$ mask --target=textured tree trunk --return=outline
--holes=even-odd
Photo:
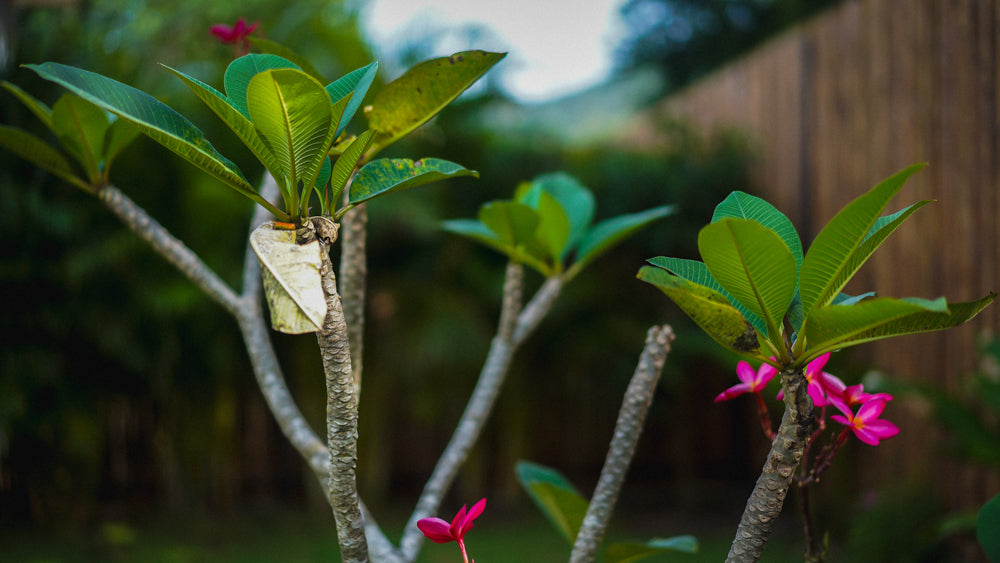
[[[352,563],[368,562],[368,549],[356,482],[357,466],[358,412],[352,368],[348,332],[340,298],[337,292],[335,276],[332,263],[324,247],[322,251],[321,276],[327,303],[327,313],[323,327],[317,335],[327,386],[327,432],[331,463],[328,493],[335,517],[341,551],[342,561]]]
[[[807,392],[807,381],[801,369],[787,369],[781,372],[781,380],[784,393],[785,412],[760,476],[749,498],[727,558],[727,562],[741,563],[758,561],[782,508],[784,500],[791,485],[796,471],[816,424],[813,404]]]
[[[340,271],[342,303],[347,324],[352,362],[352,372],[355,383],[355,395],[359,398],[362,381],[363,357],[367,271],[366,249],[368,216],[365,205],[361,204],[344,215],[341,221],[341,256]]]

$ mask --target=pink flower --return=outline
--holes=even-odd
[[[233,26],[225,24],[218,24],[214,25],[210,28],[210,32],[220,40],[223,44],[236,44],[247,39],[245,38],[255,31],[260,24],[256,22],[248,26],[244,18],[239,18]]]
[[[804,374],[807,380],[807,392],[813,401],[814,406],[819,407],[831,404],[829,397],[839,397],[844,391],[846,387],[842,380],[831,374],[822,371],[830,357],[830,353],[825,353],[807,364]],[[783,391],[778,391],[777,400],[783,400]]]
[[[464,542],[464,535],[473,528],[473,521],[483,513],[486,503],[485,497],[468,509],[464,504],[450,524],[445,520],[435,517],[424,518],[417,521],[417,526],[426,537],[436,543],[447,543],[453,541],[457,542],[462,553],[464,563],[469,563]]]
[[[727,389],[717,396],[714,400],[716,402],[732,399],[744,393],[750,392],[757,393],[764,389],[771,380],[777,373],[777,370],[769,364],[762,364],[756,373],[746,361],[740,361],[737,366],[737,375],[741,382],[738,384]]]
[[[831,401],[844,415],[832,415],[831,419],[848,427],[859,440],[870,445],[878,445],[881,440],[890,438],[898,434],[900,430],[895,424],[879,418],[886,404],[886,399],[872,395],[870,399],[864,402],[855,415],[847,405],[839,400],[835,399]]]

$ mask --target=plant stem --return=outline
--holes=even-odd
[[[788,368],[781,372],[781,380],[784,393],[785,410],[776,436],[754,489],[749,498],[727,558],[728,562],[755,562],[759,560],[779,514],[798,465],[816,424],[812,402],[807,392],[807,382],[801,368]]]
[[[341,219],[341,258],[340,265],[341,297],[348,328],[349,340],[352,362],[352,371],[355,384],[355,396],[360,397],[362,377],[367,269],[366,254],[367,235],[366,230],[368,218],[365,204],[361,204],[346,213]]]
[[[351,354],[348,339],[348,330],[336,285],[336,281],[332,263],[324,246],[321,252],[322,257],[321,276],[327,303],[327,313],[322,329],[316,333],[327,383],[327,435],[331,461],[328,493],[335,517],[343,562],[357,563],[368,562],[368,549],[356,480],[357,464],[358,413],[354,382],[351,371]]]
[[[608,525],[632,458],[667,355],[674,337],[671,326],[651,327],[647,333],[645,344],[635,371],[625,394],[604,466],[572,550],[570,558],[571,563],[586,563],[593,562]]]

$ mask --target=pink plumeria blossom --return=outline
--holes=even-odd
[[[717,396],[714,400],[716,402],[732,399],[742,394],[750,392],[755,393],[760,393],[777,373],[777,370],[769,364],[762,364],[759,369],[755,372],[751,366],[745,361],[740,361],[737,366],[737,375],[741,382],[738,384],[727,389]]]
[[[215,24],[210,28],[210,32],[220,40],[223,44],[235,44],[244,40],[258,28],[259,22],[248,25],[244,19],[240,17],[232,27],[226,24]]]
[[[870,393],[864,392],[862,384],[857,384],[845,388],[840,395],[830,401],[838,399],[848,406],[860,405],[872,400],[882,400],[886,402],[893,400],[893,396],[887,393]]]
[[[835,398],[832,402],[844,415],[832,415],[831,419],[848,427],[860,441],[870,445],[878,445],[881,440],[891,438],[899,433],[900,429],[893,423],[879,418],[886,404],[886,399],[878,397],[865,401],[855,415],[846,404]]]
[[[473,521],[483,513],[486,503],[486,498],[483,498],[469,509],[464,505],[455,516],[451,523],[436,517],[423,518],[417,522],[417,526],[426,537],[436,543],[447,543],[453,541],[457,542],[461,550],[464,563],[470,563],[467,554],[464,542],[464,535],[473,528]]]
[[[807,392],[813,401],[814,406],[821,407],[831,404],[830,397],[839,397],[847,386],[838,377],[822,371],[829,359],[831,354],[827,353],[816,358],[807,364],[804,374],[807,380]],[[783,391],[779,391],[776,399],[783,400]]]

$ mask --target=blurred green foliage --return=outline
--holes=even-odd
[[[482,110],[501,100],[489,93],[457,104],[394,150],[403,155],[435,154],[479,170],[482,180],[459,179],[371,203],[366,377],[361,409],[361,485],[369,505],[409,496],[421,486],[461,412],[486,353],[499,307],[504,258],[440,229],[441,220],[472,216],[483,202],[508,196],[517,183],[547,172],[566,169],[594,191],[601,219],[667,204],[678,205],[678,212],[591,265],[564,293],[553,314],[521,352],[490,427],[463,474],[458,491],[491,485],[500,497],[514,498],[518,487],[509,469],[519,457],[559,464],[571,477],[600,468],[622,394],[649,324],[672,322],[685,343],[674,348],[637,462],[637,474],[661,484],[672,474],[731,478],[734,464],[754,472],[751,452],[730,448],[732,429],[717,417],[697,440],[659,439],[672,426],[709,423],[701,407],[731,374],[708,342],[633,275],[645,257],[664,254],[695,257],[691,234],[710,217],[714,204],[733,188],[748,189],[749,142],[731,131],[705,137],[681,122],[659,124],[672,145],[666,150],[646,151],[604,142],[570,146],[526,136],[494,136]],[[0,153],[0,288],[7,301],[0,334],[0,522],[91,523],[97,518],[168,509],[190,512],[226,510],[249,503],[319,498],[302,464],[275,427],[260,398],[236,328],[228,317],[107,213],[96,201],[6,153]],[[207,33],[211,23],[260,20],[260,33],[301,52],[331,77],[371,62],[370,52],[359,37],[355,3],[308,0],[291,4],[246,0],[238,7],[191,0],[106,0],[35,8],[20,4],[14,11],[9,60],[0,75],[49,104],[62,92],[17,65],[51,60],[92,70],[153,93],[193,120],[254,182],[263,172],[235,137],[156,61],[200,77],[220,77],[233,53]],[[144,137],[120,155],[111,179],[237,288],[252,204]],[[319,362],[312,339],[274,335],[286,374],[306,416],[320,429],[324,410]],[[11,95],[0,96],[0,122],[45,135],[43,128]]]

